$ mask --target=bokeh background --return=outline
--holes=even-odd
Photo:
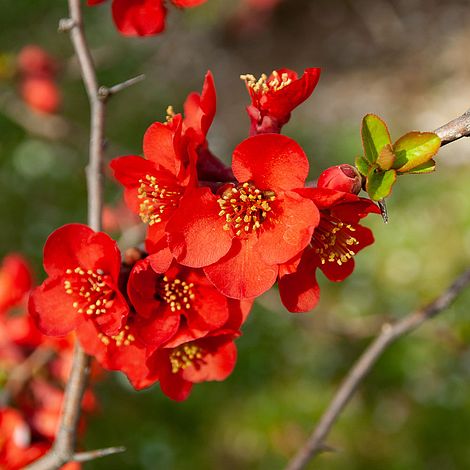
[[[363,114],[376,112],[389,123],[393,138],[409,130],[432,130],[464,112],[470,106],[470,3],[465,0],[282,0],[272,9],[254,8],[244,0],[210,0],[203,6],[182,13],[171,7],[166,34],[150,39],[121,38],[112,25],[109,5],[86,9],[86,27],[102,84],[111,85],[143,72],[146,80],[112,99],[107,110],[108,159],[121,154],[140,154],[143,133],[150,123],[163,120],[169,103],[179,111],[187,92],[200,89],[206,69],[213,71],[218,92],[218,113],[209,137],[211,148],[228,162],[234,146],[247,136],[249,122],[244,110],[249,100],[239,74],[268,72],[283,66],[301,71],[308,66],[322,66],[322,78],[312,97],[296,111],[283,132],[299,141],[311,159],[312,179],[329,165],[352,161],[360,151],[359,125]],[[470,141],[449,144],[438,156],[438,170],[432,175],[402,177],[389,201],[390,223],[385,226],[377,216],[367,222],[376,235],[376,243],[356,257],[357,267],[353,275],[339,286],[325,282],[321,275],[322,299],[316,311],[296,316],[283,310],[275,289],[260,298],[238,342],[240,359],[232,376],[226,382],[197,385],[186,403],[172,403],[156,387],[136,394],[121,375],[111,375],[96,387],[102,409],[91,418],[82,445],[88,449],[125,444],[127,453],[86,464],[85,469],[136,469],[195,470],[280,469],[306,438],[348,369],[385,321],[399,317],[435,298],[470,262]],[[333,430],[328,442],[339,451],[321,456],[310,467],[323,470],[402,469],[456,470],[470,468],[470,296],[467,292],[446,313],[391,348],[380,361]],[[57,33],[57,20],[66,14],[66,1],[0,2],[0,47],[4,64],[26,44],[35,43],[47,49],[61,64],[60,86],[64,105],[58,116],[39,116],[25,107],[17,96],[13,78],[3,77],[0,86],[0,256],[12,251],[24,253],[36,268],[38,282],[42,279],[41,248],[48,234],[63,223],[86,220],[85,164],[87,157],[88,104],[68,37]],[[105,197],[110,206],[120,205],[120,189],[108,178]],[[131,230],[121,241],[128,245],[139,235]]]

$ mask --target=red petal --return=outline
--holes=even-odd
[[[152,375],[159,378],[160,386],[163,393],[172,399],[178,401],[184,401],[189,395],[193,385],[192,383],[183,379],[180,373],[172,373],[170,364],[169,355],[172,350],[170,349],[165,349],[161,350],[158,350],[154,355],[150,357],[147,363]]]
[[[171,0],[174,5],[178,7],[185,8],[194,7],[202,4],[206,2],[208,0]]]
[[[107,312],[93,317],[97,325],[102,332],[108,335],[113,335],[118,333],[125,321],[129,313],[129,307],[125,299],[121,293],[116,290],[114,298],[111,305],[107,307]]]
[[[103,232],[95,232],[87,226],[82,224],[68,224],[54,231],[47,239],[44,249],[44,267],[49,276],[53,276],[62,275],[68,269],[73,269],[77,267],[94,270],[100,269],[111,276],[114,281],[117,281],[120,269],[121,257],[116,242]]]
[[[64,336],[76,328],[83,320],[82,314],[78,314],[72,305],[74,299],[65,292],[62,277],[53,277],[45,280],[43,284],[32,291],[29,301],[29,312],[33,317],[39,330],[47,335],[54,336]]]
[[[311,199],[320,210],[329,209],[338,204],[355,202],[359,200],[358,196],[351,193],[347,193],[333,189],[327,188],[320,188],[302,188],[296,191],[304,197]]]
[[[158,251],[158,252],[151,254],[148,258],[153,270],[158,273],[164,273],[169,269],[171,265],[173,260],[173,256],[169,248],[165,248]]]
[[[271,116],[275,117],[282,122],[286,122],[289,117],[290,112],[304,101],[311,95],[319,80],[321,69],[317,68],[310,68],[305,70],[301,78],[296,80],[294,79],[291,84],[277,91],[272,93],[266,101],[266,105],[264,107]],[[285,69],[278,70],[279,75],[285,73],[292,74],[292,71]],[[292,77],[295,78],[295,73]]]
[[[197,292],[196,297],[192,304],[192,311],[188,312],[187,319],[189,328],[203,329],[210,331],[223,326],[229,318],[229,312],[227,302],[227,298],[220,293],[212,284],[205,286],[197,283],[190,276],[187,280],[195,283]]]
[[[181,161],[175,152],[174,141],[174,132],[167,126],[158,122],[156,122],[150,126],[145,133],[143,141],[143,148],[145,157],[149,160],[171,172],[174,176],[178,174],[181,166]]]
[[[99,330],[92,320],[82,322],[77,330],[77,336],[81,345],[86,353],[91,356],[92,356],[102,365],[105,360],[105,356],[107,352],[107,346],[102,342],[98,336],[100,332]]]
[[[209,70],[206,75],[201,95],[195,92],[190,94],[187,98],[184,104],[184,112],[185,116],[184,121],[185,128],[192,128],[198,133],[200,138],[204,140],[211,125],[216,111],[216,95],[213,77]]]
[[[316,266],[309,257],[304,257],[295,272],[287,274],[282,274],[278,282],[280,296],[283,304],[291,312],[305,312],[311,310],[317,305],[320,295],[320,289],[315,276]]]
[[[122,34],[130,36],[145,36],[157,34],[164,30],[165,23],[166,9],[163,4],[163,0],[113,0],[112,7],[113,18],[117,27]]]
[[[263,134],[248,138],[236,147],[233,154],[232,167],[235,176],[239,182],[253,181],[259,189],[288,190],[303,187],[309,171],[308,159],[302,149],[293,139],[277,134]]]
[[[361,218],[366,217],[369,213],[373,213],[380,214],[380,210],[378,206],[370,200],[365,198],[360,198],[356,202],[345,204],[340,204],[331,208],[331,214],[340,219],[348,223],[353,224],[357,224]]]
[[[350,259],[340,265],[335,262],[327,262],[324,264],[318,263],[318,265],[328,279],[334,282],[339,282],[345,279],[353,272],[355,264],[354,259]],[[355,231],[353,235],[360,244],[353,246],[356,253],[375,242],[371,230],[360,225],[354,225]]]
[[[237,350],[233,341],[221,338],[210,338],[212,339],[203,340],[199,343],[203,349],[207,346],[208,352],[204,356],[201,364],[188,367],[182,371],[182,377],[187,380],[194,383],[198,383],[206,381],[221,381],[226,379],[231,373],[235,367],[237,356]]]
[[[154,162],[150,161],[138,156],[125,156],[113,159],[109,164],[114,173],[115,178],[123,185],[128,188],[135,188],[140,186],[139,180],[143,178],[148,174],[153,175],[157,170]]]
[[[234,239],[232,247],[226,256],[225,256],[217,262],[203,269],[211,282],[226,296],[239,299],[251,298],[260,295],[271,287],[274,283],[276,279],[278,271],[277,265],[271,266],[266,264],[260,256],[255,247],[257,241],[255,235],[243,240]]]
[[[132,304],[139,315],[146,318],[151,318],[161,307],[161,303],[155,299],[155,295],[159,276],[150,266],[150,259],[146,257],[146,259],[138,261],[134,266],[129,276],[127,287],[127,293]]]
[[[165,256],[165,259],[162,259],[162,261],[169,260],[170,264],[173,257],[171,253],[168,248],[166,230],[166,223],[168,219],[170,210],[166,210],[161,216],[162,220],[153,224],[148,226],[147,235],[145,241],[145,246],[146,250],[150,253],[159,252],[163,250],[167,253],[161,253],[160,257]]]
[[[318,210],[311,200],[303,198],[294,192],[286,192],[277,212],[273,210],[269,215],[269,226],[267,220],[263,225],[260,231],[259,238],[256,248],[259,252],[262,259],[268,264],[276,264],[286,262],[295,256],[307,246],[311,239],[314,228],[318,225],[320,219],[320,215]],[[266,223],[266,229],[263,228]]]
[[[228,252],[232,243],[232,237],[228,231],[223,230],[225,219],[219,216],[220,207],[217,202],[217,197],[207,188],[197,188],[185,194],[181,201],[180,205],[168,223],[166,229],[168,233],[168,241],[170,249],[177,260],[184,265],[194,267],[202,267],[214,263]]]

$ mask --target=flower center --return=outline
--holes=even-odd
[[[113,289],[110,288],[106,281],[109,276],[104,275],[104,271],[98,270],[95,271],[91,270],[84,271],[82,268],[78,267],[74,269],[67,269],[65,274],[69,276],[64,282],[64,286],[65,292],[73,297],[73,302],[72,306],[80,313],[85,313],[88,315],[98,315],[106,313],[107,309],[112,303],[115,294]]]
[[[169,280],[167,276],[163,276],[160,293],[161,298],[169,305],[172,312],[180,311],[184,309],[188,310],[191,309],[192,300],[195,300],[195,294],[193,290],[194,286],[194,283],[188,283],[177,278],[171,281]]]
[[[316,252],[319,256],[322,264],[329,262],[335,262],[340,266],[350,260],[357,252],[354,248],[359,242],[353,235],[355,228],[349,224],[345,224],[340,220],[332,216],[322,213],[319,226],[315,230],[312,239],[312,243]]]
[[[195,362],[202,360],[204,351],[198,346],[194,344],[183,344],[173,350],[169,357],[172,370],[172,373],[176,374],[181,370],[183,370],[190,366],[194,365]]]
[[[270,92],[276,92],[291,84],[292,80],[287,73],[283,73],[280,75],[277,71],[273,71],[271,80],[268,81],[268,78],[266,74],[262,74],[260,78],[258,79],[254,76],[250,74],[242,75],[241,74],[240,78],[245,81],[248,87],[252,89],[256,93],[260,93],[262,94]]]
[[[103,344],[107,346],[113,341],[117,347],[125,346],[129,346],[134,340],[135,342],[135,337],[130,333],[130,329],[129,325],[125,325],[123,329],[116,335],[110,337],[102,333],[98,333],[98,337],[102,342]]]
[[[232,228],[236,236],[240,236],[243,233],[247,234],[258,230],[267,217],[268,212],[272,211],[270,203],[276,199],[275,193],[270,190],[266,190],[262,191],[258,189],[250,182],[246,182],[226,189],[217,201],[221,209],[218,216],[225,216],[226,222],[224,226],[224,230],[229,230]]]
[[[161,222],[164,212],[169,208],[174,208],[178,205],[182,192],[178,187],[170,187],[163,185],[159,185],[155,176],[150,175],[146,175],[144,179],[139,179],[138,197],[141,201],[140,203],[139,214],[143,222],[152,225]]]

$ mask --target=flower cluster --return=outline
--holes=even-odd
[[[36,45],[29,45],[22,48],[17,58],[17,68],[20,81],[20,93],[23,99],[28,106],[35,111],[48,114],[57,112],[61,104],[62,98],[56,81],[58,69],[56,61],[44,50],[40,47]]]
[[[51,446],[57,429],[63,398],[63,390],[70,369],[73,350],[73,337],[69,336],[58,339],[49,338],[41,334],[30,316],[26,314],[26,301],[32,285],[32,278],[29,266],[20,255],[12,254],[5,257],[0,268],[0,402],[0,468],[15,470],[23,468],[47,452]],[[95,407],[95,399],[90,390],[86,392],[84,404],[85,409],[91,412]],[[80,468],[78,464],[70,464],[65,467],[69,470]]]
[[[80,224],[69,224],[55,231],[47,240],[44,250],[44,267],[49,277],[31,295],[29,309],[39,329],[46,335],[61,336],[75,331],[84,349],[106,369],[123,371],[135,388],[142,389],[158,381],[163,392],[174,400],[186,399],[194,383],[225,379],[233,370],[236,360],[235,341],[255,299],[278,282],[282,302],[292,312],[307,312],[317,304],[320,295],[315,273],[319,269],[332,281],[343,281],[354,269],[354,255],[374,241],[371,231],[359,224],[362,217],[380,211],[372,201],[358,196],[362,181],[360,174],[350,165],[333,166],[321,174],[316,185],[306,183],[310,168],[308,158],[297,142],[279,132],[288,121],[294,108],[309,97],[318,81],[320,69],[306,69],[300,79],[292,70],[282,69],[256,80],[252,75],[244,75],[252,102],[247,109],[251,121],[250,136],[235,148],[230,169],[210,151],[207,135],[216,111],[216,95],[213,77],[208,72],[201,93],[191,93],[184,104],[184,114],[178,114],[169,106],[166,121],[153,123],[146,131],[143,140],[143,157],[135,155],[116,158],[110,164],[116,178],[123,186],[125,202],[146,226],[145,252],[135,249],[125,254],[123,263],[116,243],[107,235]]]
[[[150,36],[158,34],[164,30],[167,11],[164,0],[112,0],[112,15],[115,24],[120,33],[126,36]],[[174,6],[180,8],[188,8],[198,6],[207,0],[171,0]],[[89,6],[99,5],[107,0],[86,0]]]

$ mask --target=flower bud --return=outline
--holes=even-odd
[[[362,177],[356,168],[347,164],[343,164],[331,167],[326,170],[319,176],[317,185],[318,187],[327,188],[350,193],[357,194],[360,192],[362,185]]]

